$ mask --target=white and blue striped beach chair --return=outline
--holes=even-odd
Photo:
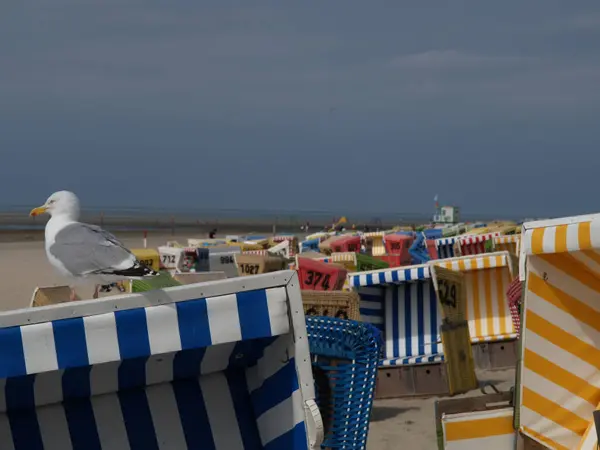
[[[435,291],[430,280],[430,269],[426,264],[404,268],[392,268],[370,272],[349,274],[351,286],[356,287],[361,297],[361,320],[371,323],[383,332],[385,345],[385,357],[380,364],[385,366],[441,362],[444,357],[440,334],[441,316]]]
[[[444,364],[445,358],[441,335],[442,317],[440,304],[431,277],[431,270],[429,265],[416,265],[348,274],[349,285],[358,291],[361,299],[360,308],[361,320],[369,323],[380,329],[384,338],[384,357],[379,364],[382,369],[403,368],[400,383],[404,386],[388,386],[391,382],[382,378],[380,369],[378,397],[392,397],[404,395],[441,394],[448,392],[447,377]],[[436,364],[438,368],[426,367]]]
[[[458,237],[447,237],[445,238],[440,238],[435,240],[435,243],[439,259],[451,258],[459,255],[455,254],[455,245],[458,241]]]
[[[0,446],[3,450],[94,449],[213,449],[317,449],[322,441],[322,422],[316,405],[305,321],[296,272],[283,271],[242,279],[217,281],[129,295],[0,313]]]

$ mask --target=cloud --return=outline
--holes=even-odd
[[[421,69],[432,70],[455,69],[465,69],[488,68],[510,66],[531,62],[532,58],[528,58],[515,56],[502,56],[474,54],[453,49],[445,50],[429,50],[424,52],[408,54],[395,57],[389,62],[391,66],[403,69]]]
[[[571,30],[592,31],[600,31],[600,14],[587,14],[583,15],[578,15],[566,18],[566,28]]]
[[[597,7],[555,7],[542,0],[530,2],[472,3],[468,15],[454,6],[395,5],[368,8],[357,0],[330,1],[318,7],[265,0],[260,6],[237,2],[181,2],[175,6],[132,0],[57,0],[32,8],[21,6],[0,17],[0,52],[3,56],[0,78],[0,144],[21,157],[0,168],[0,175],[28,173],[32,159],[42,168],[64,170],[63,155],[80,155],[70,160],[72,173],[88,170],[82,162],[91,151],[111,154],[126,168],[143,159],[145,173],[160,172],[167,156],[197,162],[203,181],[219,188],[212,201],[226,205],[246,201],[244,183],[265,172],[281,188],[261,187],[251,200],[257,204],[303,202],[315,208],[327,208],[332,201],[321,194],[350,175],[385,182],[381,197],[355,183],[336,202],[385,210],[400,192],[419,193],[424,179],[432,190],[447,189],[447,196],[463,200],[463,210],[476,210],[478,204],[526,210],[535,193],[572,183],[593,200],[593,192],[580,175],[558,184],[541,176],[532,181],[531,173],[542,173],[527,155],[536,154],[546,173],[590,171],[599,164],[581,153],[598,147],[600,140],[595,123],[600,107],[600,73],[599,40],[589,38],[599,21]],[[330,169],[326,180],[316,179],[297,188],[294,173],[307,170],[302,163],[315,160]],[[422,198],[404,195],[402,208],[417,210],[432,197],[429,192]],[[197,193],[180,184],[174,187],[181,202],[197,202]],[[141,174],[125,172],[132,185],[145,185]],[[455,171],[469,175],[447,183],[447,174]],[[15,186],[0,176],[0,188],[11,189]],[[485,199],[479,193],[478,182],[489,187]],[[571,204],[564,192],[556,203]],[[427,162],[426,174],[413,168]],[[161,201],[168,202],[173,193],[165,191]],[[481,169],[493,159],[494,171]],[[99,171],[97,185],[107,182]],[[543,157],[547,151],[564,155]]]

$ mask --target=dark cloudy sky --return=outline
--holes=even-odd
[[[554,216],[599,211],[600,135],[600,1],[531,0],[426,2],[388,1],[201,1],[51,0],[40,2],[24,1],[2,2],[0,12],[0,204],[40,203],[54,190],[68,188],[78,193],[86,205],[134,205],[323,210],[427,212],[437,192],[442,203],[460,204],[464,212]]]

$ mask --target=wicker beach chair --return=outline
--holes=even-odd
[[[325,291],[301,290],[305,315],[310,316],[324,316],[334,318],[354,320],[360,320],[360,298],[356,292],[348,291]]]
[[[378,361],[381,355],[382,342],[380,333],[376,328],[364,323],[327,317],[306,316],[307,330],[311,356],[313,357],[313,368],[317,391],[317,400],[324,422],[325,431],[324,448],[361,450],[366,448],[370,416],[375,390]]]
[[[68,302],[70,301],[71,290],[69,286],[54,286],[50,287],[36,287],[32,295],[29,307],[35,307],[51,305]]]

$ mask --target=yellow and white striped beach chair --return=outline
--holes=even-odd
[[[513,427],[513,407],[494,410],[444,415],[442,419],[442,424],[444,436],[444,450],[514,450],[516,439],[515,431]]]
[[[577,450],[598,450],[598,437],[596,427],[593,418],[589,423],[587,428],[582,438],[577,447]],[[596,410],[600,409],[600,403],[596,409]]]
[[[350,272],[355,272],[357,269],[357,260],[356,253],[352,252],[335,252],[330,255],[324,255],[318,259],[322,261],[328,262],[332,262],[340,264],[346,268]]]
[[[513,254],[518,256],[520,248],[520,239],[521,237],[518,233],[513,235],[506,235],[496,236],[494,239],[495,251],[507,251]]]
[[[367,242],[366,247],[371,250],[371,254],[374,256],[378,256],[385,255],[386,251],[384,243],[384,236],[388,233],[384,231],[379,231],[377,232],[367,232],[362,235],[363,239]]]
[[[523,225],[521,262],[526,280],[524,297],[523,350],[521,367],[520,406],[520,431],[551,449],[594,448],[595,433],[591,430],[592,415],[600,400],[600,214],[526,223]]]
[[[508,252],[500,252],[467,256],[435,261],[429,263],[463,273],[465,277],[465,285],[467,293],[467,318],[469,322],[469,328],[476,366],[483,369],[488,368],[514,367],[516,360],[516,341],[517,335],[510,311],[507,292],[510,283],[517,275],[517,266],[516,257]]]

